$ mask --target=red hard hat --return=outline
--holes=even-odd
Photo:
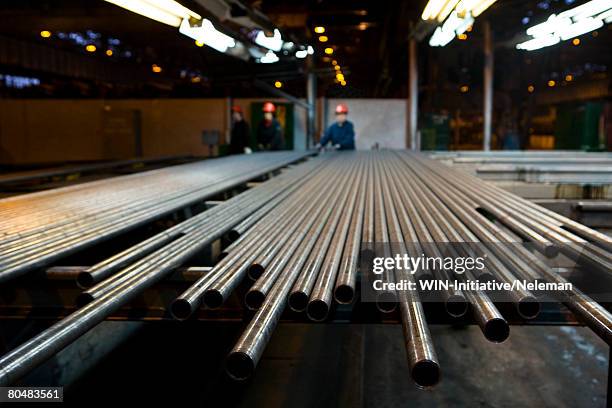
[[[335,111],[336,114],[348,114],[349,110],[348,111],[348,106],[345,104],[341,103],[336,106]]]
[[[242,110],[241,106],[235,105],[233,107],[232,105],[231,111],[234,112],[243,113],[243,108]]]
[[[276,108],[274,104],[270,102],[265,102],[262,109],[264,113],[274,113],[276,110]]]

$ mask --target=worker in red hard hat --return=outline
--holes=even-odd
[[[265,102],[262,109],[264,115],[264,119],[259,124],[257,131],[257,142],[260,150],[282,150],[284,147],[284,142],[282,128],[280,124],[274,115],[276,111],[276,108],[274,104],[270,102]]]
[[[336,120],[327,130],[316,147],[319,148],[325,147],[330,142],[335,149],[340,150],[355,150],[355,134],[353,124],[346,119],[349,111],[347,105],[343,103],[337,105],[335,110]]]
[[[230,145],[230,154],[241,154],[246,152],[250,142],[250,128],[244,117],[244,112],[240,106],[235,105],[231,107],[232,115],[232,123]]]

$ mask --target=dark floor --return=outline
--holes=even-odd
[[[174,405],[244,407],[403,407],[459,406],[474,407],[606,407],[608,346],[584,327],[512,327],[510,339],[502,344],[492,344],[485,340],[477,327],[457,329],[446,326],[431,326],[443,374],[442,381],[435,389],[425,391],[417,389],[409,377],[400,325],[322,325],[284,324],[278,328],[252,381],[238,385],[224,378],[220,356],[226,353],[239,333],[238,326],[203,328],[198,322],[149,324],[64,394],[67,402],[91,402],[94,394],[97,402],[113,402],[170,403]]]

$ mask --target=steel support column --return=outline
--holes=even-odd
[[[420,149],[420,143],[417,124],[418,122],[418,77],[417,54],[417,48],[418,44],[415,39],[409,39],[409,91],[408,95],[409,113],[408,117],[409,127],[408,138],[409,136],[409,146],[411,150],[416,150]]]
[[[493,43],[491,29],[489,21],[484,21],[484,68],[483,91],[483,150],[488,152],[491,148],[492,120],[493,98],[493,65],[494,61],[493,50]]]
[[[316,73],[312,70],[314,69],[312,56],[308,56],[307,89],[307,102],[308,106],[307,113],[307,134],[306,147],[307,149],[313,146],[316,130],[316,106],[317,82]]]

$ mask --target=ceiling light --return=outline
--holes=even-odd
[[[325,28],[321,26],[317,26],[314,28],[314,32],[318,34],[321,34],[325,32]]]
[[[325,47],[324,53],[328,55],[332,55],[334,51],[333,48],[329,47],[327,47],[326,49]]]
[[[278,81],[275,81],[274,86],[277,88],[281,88],[283,86],[282,82]]]
[[[277,55],[273,52],[270,50],[264,56],[260,58],[259,62],[262,63],[275,63],[279,61],[279,59]]]
[[[88,52],[92,53],[96,51],[96,46],[92,44],[89,44],[85,46],[85,50]]]
[[[153,64],[151,68],[153,73],[158,73],[162,72],[162,68],[159,66],[155,64]]]
[[[179,28],[179,32],[195,40],[197,46],[198,42],[206,45],[220,52],[225,53],[228,49],[236,46],[236,41],[231,37],[217,30],[210,20],[206,19],[202,19],[201,26],[191,26],[187,20],[183,20]]]
[[[256,44],[268,49],[272,50],[277,52],[281,50],[283,43],[282,37],[280,32],[278,29],[274,29],[273,36],[270,37],[266,36],[265,32],[262,30],[259,31],[254,41]]]
[[[51,37],[52,33],[51,32],[47,30],[44,30],[40,32],[40,36],[43,38],[47,38]]]
[[[174,0],[104,0],[133,12],[165,24],[176,27],[180,26],[182,21],[192,18],[199,20],[203,17],[183,6]]]
[[[328,37],[324,35],[320,36],[319,37],[319,41],[322,42],[326,42],[328,41]]]
[[[113,55],[113,50],[111,49],[107,49],[105,52],[106,55],[109,56],[109,57]]]
[[[595,30],[612,21],[612,2],[609,0],[592,0],[582,5],[557,14],[551,14],[545,22],[533,26],[527,29],[526,34],[534,38],[516,45],[518,49],[532,50],[556,44],[562,41],[573,39],[572,43],[575,45],[580,45],[580,40],[576,37]]]

